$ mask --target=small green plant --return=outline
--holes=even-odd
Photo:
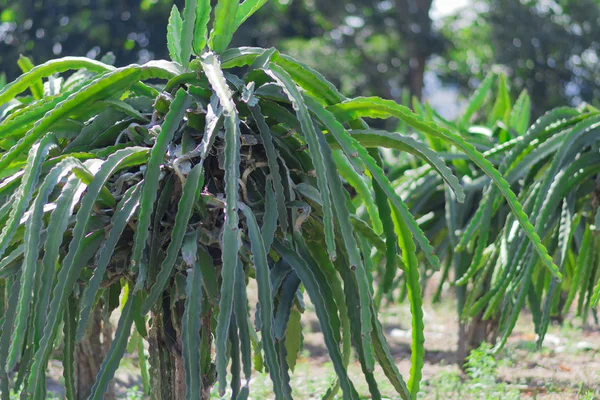
[[[468,356],[465,368],[469,381],[467,391],[476,398],[495,399],[520,399],[520,393],[517,389],[512,389],[505,383],[499,382],[497,378],[499,365],[494,353],[492,345],[484,342],[480,347],[472,351]]]
[[[583,395],[582,400],[594,400],[595,398],[594,392],[588,391]]]
[[[445,372],[438,375],[431,380],[426,387],[426,397],[438,399],[455,398],[500,400],[501,399],[520,399],[520,392],[505,383],[497,381],[499,364],[493,351],[493,346],[485,342],[481,346],[470,352],[465,364],[465,369],[467,377],[463,382],[458,372]]]
[[[471,380],[473,384],[488,385],[496,383],[498,364],[493,354],[491,345],[487,343],[483,343],[479,348],[473,350],[468,356],[465,369],[468,376]]]
[[[594,400],[598,399],[598,393],[595,392],[590,390],[588,390],[583,393],[581,399],[582,400]]]
[[[452,398],[459,398],[465,390],[463,380],[458,372],[443,372],[438,374],[424,384],[424,390],[420,397],[423,398],[431,398],[437,400]]]
[[[142,400],[144,397],[144,393],[140,389],[138,386],[134,386],[130,388],[126,392],[125,396],[126,400]]]

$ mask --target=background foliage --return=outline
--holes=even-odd
[[[348,95],[374,95],[400,100],[403,88],[420,98],[428,75],[422,72],[426,64],[431,77],[439,76],[450,88],[458,88],[465,94],[474,89],[494,65],[502,66],[513,85],[513,97],[526,87],[532,99],[534,117],[557,105],[592,102],[600,89],[598,54],[600,42],[593,29],[599,24],[600,10],[597,0],[471,0],[466,7],[449,16],[433,15],[433,0],[347,0],[332,2],[320,0],[276,0],[266,4],[256,17],[242,26],[233,45],[274,46],[316,68]],[[57,56],[86,55],[97,58],[109,51],[115,53],[117,65],[167,58],[165,28],[172,0],[77,1],[0,0],[0,69],[12,80],[20,73],[15,61],[21,53],[31,57],[36,64]],[[432,95],[437,86],[431,85],[425,94]],[[177,0],[175,4],[182,8],[184,2]]]
[[[600,42],[594,32],[600,20],[600,9],[598,0],[563,0],[547,1],[525,0],[476,0],[471,7],[443,21],[442,34],[451,41],[439,66],[447,79],[458,81],[462,87],[469,87],[468,81],[481,80],[494,64],[504,66],[514,86],[514,96],[526,87],[532,98],[535,116],[555,107],[568,104],[576,105],[583,101],[596,102],[600,94],[600,67],[598,61]]]

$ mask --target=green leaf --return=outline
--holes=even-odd
[[[33,83],[30,87],[31,92],[34,99],[38,100],[44,98],[44,90],[43,83],[41,78]],[[17,62],[19,66],[23,73],[27,73],[35,67],[29,58],[21,54]]]
[[[334,151],[333,156],[338,172],[355,190],[365,205],[368,214],[374,231],[379,235],[382,233],[383,229],[381,220],[372,194],[364,178],[355,171],[352,165],[344,155],[338,151]]]
[[[303,340],[301,320],[301,312],[295,308],[292,308],[288,322],[285,335],[285,344],[287,351],[287,355],[286,360],[291,370],[294,371],[299,353],[302,347]]]
[[[317,138],[317,134],[307,108],[301,95],[295,83],[287,72],[283,69],[275,64],[271,63],[269,72],[276,79],[292,103],[300,121],[303,133],[308,144],[308,148],[316,171],[317,183],[321,197],[323,208],[327,247],[330,259],[335,259],[336,253],[334,237],[334,232],[333,215],[330,191],[321,145]]]
[[[275,194],[272,187],[272,180],[267,179],[266,183],[265,192],[265,205],[262,223],[261,233],[267,253],[270,251],[277,227],[277,221],[278,215],[277,215]]]
[[[44,333],[34,357],[34,361],[28,383],[28,390],[33,394],[35,399],[42,395],[39,385],[43,376],[57,333],[61,314],[85,263],[94,253],[96,247],[85,248],[85,245],[98,234],[103,234],[103,231],[98,231],[86,237],[89,221],[93,214],[93,209],[101,190],[110,177],[120,169],[145,162],[148,149],[131,147],[117,151],[106,160],[88,187],[86,193],[81,201],[68,251],[58,275],[51,302]]]
[[[69,400],[76,400],[75,371],[74,359],[75,357],[75,332],[77,324],[77,300],[72,296],[68,299],[68,304],[65,309],[64,316],[64,324],[63,328],[64,336],[63,359],[63,375],[65,380],[66,398]]]
[[[347,261],[343,255],[335,261],[338,270],[343,274],[341,278],[345,279],[343,288],[338,272],[328,257],[324,245],[324,236],[322,224],[313,224],[314,227],[307,236],[312,239],[307,248],[310,253],[310,259],[314,259],[315,263],[325,276],[325,280],[331,289],[331,293],[338,308],[342,332],[342,358],[344,367],[347,368],[350,361],[352,350],[352,329],[356,332],[361,332],[360,321],[360,305],[358,291],[354,274],[348,267]],[[339,379],[336,378],[334,382],[329,387],[322,399],[333,399],[339,390]],[[363,359],[362,341],[357,338],[356,343],[356,347],[359,357]],[[298,335],[300,336],[299,340],[303,340],[301,331]],[[327,291],[322,291],[325,295]],[[332,328],[334,324],[332,320]]]
[[[461,126],[465,127],[469,124],[472,117],[482,106],[493,83],[494,79],[494,74],[490,71],[477,89],[471,96],[464,111],[460,121]]]
[[[384,293],[388,293],[393,288],[393,282],[397,272],[397,261],[396,261],[398,250],[398,239],[395,232],[392,217],[392,212],[386,194],[379,184],[378,186],[374,186],[375,194],[375,199],[380,217],[382,221],[383,232],[385,239],[385,255],[386,259],[385,264],[385,271],[382,284],[383,285],[382,289]]]
[[[275,327],[274,331],[276,340],[280,341],[284,338],[291,311],[301,282],[294,271],[293,271],[287,275],[281,284],[281,286],[275,293],[279,292],[278,299],[277,310],[276,310],[274,323]]]
[[[183,65],[182,56],[182,35],[183,21],[180,13],[176,5],[174,4],[171,10],[167,27],[167,45],[169,52],[171,60],[180,64]]]
[[[332,156],[332,152],[328,145],[324,136],[321,132],[317,132],[317,138],[320,143],[332,196],[335,214],[342,236],[344,245],[350,264],[350,269],[354,271],[358,285],[360,305],[361,332],[362,346],[367,369],[371,372],[374,370],[374,361],[370,334],[372,329],[370,304],[372,291],[365,267],[360,254],[359,247],[354,235],[349,212],[346,203],[345,191],[340,180],[336,166]]]
[[[111,260],[115,249],[125,228],[136,211],[139,204],[141,192],[141,183],[129,189],[123,196],[115,211],[110,224],[111,228],[99,251],[99,256],[96,261],[94,272],[81,298],[81,307],[79,323],[77,329],[77,342],[80,342],[84,335],[88,320],[107,267]]]
[[[219,289],[215,268],[212,257],[210,255],[207,250],[202,247],[198,249],[198,255],[204,289],[213,304],[218,304],[220,298]]]
[[[124,113],[125,114],[130,116],[139,121],[148,123],[150,121],[145,117],[137,110],[131,105],[123,101],[112,99],[107,99],[102,102],[102,104],[106,104],[111,106],[111,107]]]
[[[321,327],[325,342],[335,370],[340,380],[340,384],[344,393],[344,398],[355,399],[359,398],[354,386],[348,376],[343,361],[331,324],[331,316],[320,288],[319,283],[314,274],[298,253],[278,239],[276,239],[273,245],[275,250],[279,253],[286,262],[289,263],[296,272],[304,285],[314,305]]]
[[[237,12],[235,23],[236,25],[236,29],[267,2],[267,0],[246,0],[242,3],[241,3]]]
[[[591,300],[591,305],[593,308],[597,307],[598,303],[600,299],[600,281],[599,279],[593,290],[593,294]]]
[[[0,234],[0,256],[4,254],[18,226],[28,204],[32,197],[40,175],[43,162],[47,156],[51,148],[56,146],[56,138],[52,135],[47,135],[37,144],[33,146],[29,152],[21,183],[16,195],[9,217]]]
[[[345,141],[350,141],[354,147],[355,151],[361,159],[375,180],[389,199],[392,204],[409,225],[412,232],[431,265],[436,269],[440,268],[439,260],[435,254],[433,248],[403,201],[392,186],[381,168],[365,148],[360,145],[344,128],[334,115],[325,109],[324,112],[318,115],[321,120],[338,142]],[[352,154],[345,154],[350,157]]]
[[[419,392],[419,386],[421,378],[425,352],[424,345],[424,328],[421,291],[419,275],[419,264],[416,255],[416,248],[409,228],[404,220],[397,213],[393,213],[394,221],[405,266],[406,282],[411,310],[412,322],[411,363],[410,378],[408,384],[408,388],[411,394],[412,399],[416,400]]]
[[[483,213],[480,224],[479,233],[479,237],[475,251],[469,267],[462,277],[454,282],[456,285],[461,286],[467,284],[470,278],[472,277],[483,267],[484,263],[483,257],[484,251],[488,244],[488,240],[494,209],[494,200],[492,200],[496,194],[492,187],[488,192],[491,196],[484,195],[482,202],[484,204],[483,209]]]
[[[291,379],[289,374],[290,368],[287,362],[287,349],[283,341],[279,341],[277,344],[277,354],[279,359],[280,369],[279,374],[281,375],[283,383],[285,398],[291,400],[292,398],[292,389],[290,383]]]
[[[23,255],[25,251],[25,245],[21,244],[14,250],[0,261],[0,279],[5,279],[17,272],[21,270],[21,265],[16,265],[15,261]]]
[[[327,138],[330,145],[335,148],[338,146],[342,148],[343,152],[348,155],[349,153],[348,159],[357,171],[362,173],[364,171],[364,167],[360,161],[353,146],[353,142],[344,138],[331,137],[329,134]],[[327,119],[327,114],[323,105],[314,97],[308,94],[304,94],[304,98],[307,105],[311,112],[315,114],[324,124]]]
[[[230,375],[231,373],[231,398],[236,400],[240,397],[241,383],[241,364],[239,346],[238,330],[232,315],[232,320],[229,326],[229,352],[231,360]]]
[[[404,381],[396,365],[396,360],[392,355],[388,345],[380,323],[377,319],[375,312],[373,315],[373,321],[374,329],[372,333],[375,353],[378,361],[382,368],[384,373],[403,400],[408,400],[412,398]]]
[[[585,231],[579,253],[577,257],[575,270],[571,282],[565,303],[561,312],[564,314],[568,313],[579,289],[585,287],[586,282],[582,280],[583,275],[585,275],[585,271],[591,262],[590,257],[594,247],[592,243],[594,239],[592,230],[589,225],[586,225]]]
[[[219,64],[218,59],[212,54],[208,54],[202,61],[202,66],[211,86],[219,98],[220,103],[224,110],[225,122],[225,193],[226,197],[225,220],[222,243],[222,248],[227,250],[222,252],[223,265],[221,272],[222,279],[218,318],[216,332],[216,347],[222,350],[217,353],[217,372],[219,383],[219,392],[221,396],[224,394],[227,382],[226,378],[227,356],[225,351],[229,330],[233,305],[233,299],[235,280],[235,271],[238,261],[238,251],[240,244],[239,218],[237,206],[238,200],[240,153],[240,131],[238,114],[232,99],[232,95]]]
[[[498,91],[495,103],[491,112],[488,118],[488,125],[492,125],[498,121],[501,121],[508,125],[511,108],[509,91],[508,86],[505,75],[502,73],[498,75]]]
[[[39,349],[35,351],[31,372],[25,370],[24,373],[29,373],[29,378],[26,384],[26,390],[30,393],[30,398],[39,399],[45,398],[45,385],[39,382],[32,386],[32,375],[41,373],[37,367],[41,364],[47,365],[50,354],[45,352],[48,350],[47,345],[48,337],[43,336],[39,343]],[[81,242],[82,246],[87,251],[78,255],[73,264],[75,266],[70,270],[71,274],[67,277],[68,281],[68,285],[61,285],[61,289],[73,283],[72,276],[80,273],[83,268],[93,256],[99,248],[103,238],[103,231],[99,230],[89,234]],[[45,332],[51,332],[52,340],[55,341],[58,334],[58,330],[67,301],[63,296],[58,296],[56,290],[54,294],[58,297],[62,307],[58,313],[54,313],[54,309],[51,304],[49,316],[58,316],[58,321],[50,323],[47,319]],[[66,277],[59,275],[57,281]],[[65,290],[68,296],[72,290]],[[43,361],[40,356],[46,357]],[[28,359],[27,366],[31,365]],[[38,356],[37,360],[35,356]]]
[[[13,324],[16,313],[16,309],[18,300],[20,276],[16,276],[12,284],[10,280],[7,281],[5,285],[10,286],[8,302],[3,314],[4,320],[1,326],[0,343],[0,360],[6,360],[8,357],[11,335],[11,330],[10,328]],[[0,379],[2,384],[0,387],[2,394],[2,400],[8,399],[9,400],[11,395],[9,385],[9,379],[4,361],[0,367]]]
[[[253,118],[256,123],[266,152],[269,169],[272,179],[273,187],[275,191],[275,198],[277,206],[277,210],[279,223],[283,232],[286,232],[288,228],[287,219],[287,211],[285,201],[284,189],[277,159],[277,154],[274,146],[272,137],[263,115],[262,115],[260,107],[256,106],[251,108],[250,108]]]
[[[514,154],[516,147],[520,147],[522,151],[528,153],[534,148],[540,145],[541,141],[545,140],[550,137],[564,131],[568,127],[588,118],[590,114],[580,114],[577,110],[567,107],[559,107],[546,113],[536,120],[534,124],[527,130],[526,134],[512,139],[504,143],[498,145],[482,154],[486,157],[491,157],[507,151],[511,149]],[[534,140],[539,137],[541,139]]]
[[[32,127],[34,123],[41,119],[47,112],[53,109],[56,105],[64,100],[75,92],[75,90],[58,94],[57,96],[48,97],[42,100],[31,104],[5,118],[0,125],[0,137],[2,140],[11,139],[19,139]]]
[[[82,128],[78,135],[65,147],[65,152],[72,152],[80,148],[92,147],[94,142],[103,134],[106,132],[116,128],[120,128],[119,131],[124,127],[120,127],[118,122],[122,120],[124,116],[122,112],[110,107],[94,116],[92,121]],[[129,125],[130,121],[127,121],[127,125]]]
[[[190,172],[184,185],[181,197],[179,202],[171,237],[164,260],[161,264],[160,271],[157,276],[154,284],[150,289],[141,309],[142,314],[146,314],[157,301],[165,289],[180,251],[189,221],[192,214],[194,204],[196,200],[196,194],[203,177],[203,164],[197,164]]]
[[[239,207],[246,218],[246,222],[248,227],[248,236],[250,240],[251,250],[256,271],[256,278],[258,289],[258,304],[260,305],[261,321],[262,344],[265,355],[265,360],[270,372],[270,376],[273,383],[273,390],[277,399],[283,398],[282,385],[281,378],[278,373],[279,369],[279,365],[275,348],[273,326],[273,307],[271,293],[271,283],[269,277],[269,269],[266,252],[263,239],[255,217],[250,208],[240,202]]]
[[[264,69],[268,68],[269,63],[271,62],[275,54],[278,54],[278,50],[272,47],[264,50],[259,56],[255,58],[251,65],[248,68],[247,75],[256,70],[260,69]]]
[[[138,361],[140,368],[140,373],[143,387],[143,391],[146,396],[150,396],[151,392],[151,388],[149,375],[148,370],[148,365],[145,353],[144,344],[144,340],[139,340],[137,344],[137,349],[136,349],[138,357]]]
[[[577,119],[577,112],[570,108],[563,107],[551,111],[545,114],[537,120],[533,126],[523,135],[516,138],[513,143],[514,147],[509,152],[501,164],[499,172],[503,174],[508,183],[513,183],[533,165],[541,158],[554,150],[545,148],[551,143],[551,139],[538,146],[528,154],[528,148],[534,147],[531,144],[539,143],[540,136],[545,136],[554,132],[560,132],[573,118]],[[456,251],[462,251],[470,241],[476,232],[482,217],[486,202],[482,202],[474,215],[469,222],[461,237],[460,241],[456,247]],[[485,157],[489,157],[497,152],[489,151],[483,154]],[[490,194],[491,198],[495,198],[495,192],[499,189],[495,188]],[[497,200],[494,205],[494,212],[500,206]],[[557,145],[562,140],[559,138]]]
[[[564,270],[564,266],[568,257],[569,252],[574,231],[573,225],[575,202],[575,192],[571,192],[568,197],[563,200],[558,230],[557,260],[557,264],[560,270]],[[538,332],[538,347],[542,346],[549,324],[552,305],[555,293],[558,286],[558,281],[553,277],[548,287],[544,305],[541,326]]]
[[[202,277],[197,258],[198,240],[198,236],[195,231],[184,238],[182,250],[183,255],[183,248],[189,248],[189,255],[184,259],[188,267],[188,273],[186,287],[186,295],[184,312],[181,331],[182,340],[183,356],[185,368],[186,386],[186,399],[192,400],[201,398],[202,388],[202,378],[200,362],[200,346],[201,310],[203,293],[202,290]]]
[[[92,72],[101,73],[118,70],[114,67],[86,57],[64,57],[55,60],[51,60],[43,64],[38,65],[28,72],[22,75],[14,81],[4,87],[0,91],[0,104],[4,104],[24,91],[32,85],[38,80],[44,77],[48,77],[54,74],[72,70],[85,69]],[[153,96],[156,91],[145,87],[145,93]],[[144,85],[136,85],[137,88],[144,88]]]
[[[42,261],[42,269],[39,274],[39,280],[36,276],[37,288],[34,313],[35,317],[35,336],[36,340],[41,339],[46,322],[47,312],[53,285],[55,272],[59,258],[60,247],[72,213],[87,186],[80,181],[75,175],[71,175],[64,186],[56,202],[56,207],[52,213],[48,223],[48,227],[52,228],[52,234],[47,237],[44,249],[44,255]]]
[[[234,309],[237,325],[239,329],[240,348],[243,367],[243,371],[246,381],[246,386],[250,384],[252,365],[252,352],[250,336],[250,329],[253,329],[248,322],[248,305],[246,289],[246,281],[243,268],[240,264],[236,269],[234,304]]]
[[[193,49],[195,54],[198,55],[202,54],[207,42],[208,23],[210,16],[211,9],[211,5],[210,0],[197,0],[197,4],[195,20],[195,26],[193,36]]]
[[[34,292],[34,281],[38,279],[41,272],[41,265],[38,261],[40,245],[43,244],[41,237],[43,223],[44,205],[48,202],[48,198],[56,186],[73,168],[81,166],[80,162],[72,158],[67,158],[55,166],[48,174],[39,189],[31,210],[31,214],[27,220],[25,235],[23,240],[27,245],[27,250],[24,255],[23,270],[21,277],[20,293],[15,326],[11,343],[10,357],[7,364],[11,370],[20,358],[20,354],[26,334],[25,332],[28,326],[32,300]]]
[[[195,22],[198,9],[197,0],[186,0],[183,12],[183,19],[181,31],[181,40],[180,47],[181,45],[180,57],[181,63],[184,69],[187,69],[190,59],[195,32]]]
[[[342,121],[346,121],[362,117],[383,118],[396,117],[405,121],[411,126],[418,130],[443,139],[453,144],[463,151],[468,157],[492,179],[508,203],[517,220],[529,238],[544,264],[551,272],[555,276],[560,279],[561,275],[533,227],[517,198],[507,182],[488,160],[483,157],[473,146],[464,140],[458,135],[446,129],[425,121],[414,114],[408,109],[391,101],[384,100],[377,98],[358,98],[330,107],[331,111]]]
[[[130,291],[125,305],[122,309],[116,331],[109,350],[101,366],[90,394],[88,400],[103,400],[110,382],[113,378],[116,371],[125,352],[134,318],[134,303],[140,301],[138,297]]]
[[[532,283],[532,270],[535,263],[531,261],[533,257],[527,257],[528,259],[523,268],[525,268],[523,274],[524,276],[518,293],[509,314],[507,310],[508,319],[505,323],[505,328],[500,340],[498,340],[493,349],[493,353],[496,354],[504,347],[510,334],[514,328],[518,319],[519,314],[525,303],[526,296]],[[532,253],[530,252],[528,256]]]
[[[146,247],[149,234],[149,228],[156,198],[160,177],[160,170],[164,160],[167,148],[180,124],[182,122],[189,99],[184,89],[179,89],[174,99],[162,125],[161,130],[151,151],[149,160],[145,171],[137,226],[134,238],[130,264],[133,269],[139,271],[135,289],[136,292],[144,287],[147,276],[147,265],[142,259],[143,252]]]
[[[444,163],[438,155],[424,144],[408,136],[401,135],[401,134],[378,130],[353,130],[348,132],[363,146],[367,148],[391,148],[401,150],[417,156],[427,163],[438,172],[454,192],[459,202],[463,202],[465,197],[464,191],[458,179],[453,173],[451,169]],[[335,141],[331,139],[327,140],[331,143]]]
[[[70,115],[76,110],[88,107],[95,101],[108,98],[130,86],[139,79],[141,73],[138,66],[132,66],[110,72],[96,79],[60,103],[51,111],[45,114],[44,118],[40,119],[28,133],[16,144],[7,152],[3,154],[0,160],[0,171],[7,167],[13,160],[20,156],[49,131],[55,123],[63,120]]]
[[[225,69],[237,67],[249,66],[259,55],[265,52],[265,48],[255,47],[241,47],[239,48],[230,48],[224,51],[220,56],[222,64],[222,68]]]
[[[325,79],[321,74],[309,66],[296,60],[289,56],[280,54],[272,60],[284,69],[292,78],[297,84],[319,101],[326,105],[338,103],[344,98],[333,84]]]
[[[239,6],[239,0],[219,0],[215,8],[213,26],[209,41],[210,48],[215,52],[219,54],[223,52],[228,46],[237,27],[235,22]]]
[[[524,89],[519,96],[511,112],[509,120],[509,124],[510,128],[515,130],[518,136],[522,135],[526,132],[529,127],[529,123],[531,111],[531,102],[530,98],[526,89]]]

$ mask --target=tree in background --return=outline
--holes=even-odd
[[[444,40],[433,28],[429,13],[433,0],[392,0],[379,1],[361,0],[334,2],[319,0],[312,2],[296,0],[285,6],[279,6],[285,16],[282,21],[291,21],[289,26],[285,24],[281,27],[284,34],[279,46],[322,71],[331,79],[342,87],[342,92],[354,95],[378,95],[400,100],[402,87],[409,87],[411,94],[421,98],[425,67],[429,56],[442,52]],[[255,24],[262,23],[259,19]]]
[[[28,55],[36,64],[57,56],[86,55],[91,58],[97,58],[109,51],[114,53],[119,65],[135,62],[144,62],[154,58],[166,58],[165,26],[173,1],[159,0],[54,0],[50,1],[34,0],[0,0],[0,71],[4,71],[10,80],[16,78],[21,72],[16,63],[20,54]]]
[[[451,42],[444,56],[444,61],[436,67],[447,80],[458,82],[470,91],[495,64],[506,66],[506,71],[514,85],[515,94],[526,88],[531,95],[535,116],[543,111],[563,104],[567,101],[575,105],[583,101],[592,103],[600,94],[600,68],[598,64],[598,54],[600,43],[595,32],[600,21],[600,9],[598,0],[556,0],[552,1],[514,0],[476,0],[472,6],[445,20],[441,31]]]
[[[472,6],[444,20],[439,28],[432,24],[430,13],[433,0],[346,0],[333,2],[321,0],[277,0],[267,3],[254,21],[241,28],[239,37],[244,39],[243,44],[264,47],[275,46],[282,49],[321,71],[348,95],[377,95],[398,100],[405,86],[414,96],[422,97],[424,67],[432,55],[442,55],[439,62],[429,63],[429,68],[450,82],[457,82],[467,92],[478,84],[493,65],[505,65],[516,94],[527,87],[535,106],[534,115],[568,101],[574,104],[584,101],[590,102],[600,94],[598,55],[599,41],[592,33],[600,18],[598,0],[562,0],[550,1],[530,0],[474,0]],[[89,1],[0,0],[0,69],[12,80],[21,73],[16,64],[19,54],[32,55],[34,63],[57,56],[86,54],[97,59],[109,50],[115,53],[117,65],[166,58],[164,28],[172,1],[161,0]],[[182,0],[174,2],[181,7]]]
[[[375,95],[399,99],[402,87],[409,87],[412,94],[421,98],[426,60],[443,49],[443,40],[432,28],[432,22],[429,16],[432,0],[398,0],[372,1],[368,0],[336,1],[277,0],[267,3],[255,20],[240,29],[239,44],[281,48],[322,71],[331,80],[342,87],[342,92],[348,95]],[[164,0],[126,0],[117,2],[108,0],[45,1],[37,0],[0,0],[0,64],[10,80],[18,76],[20,71],[15,63],[21,53],[32,57],[35,63],[58,56],[87,54],[90,58],[98,58],[109,50],[115,53],[117,65],[167,58],[164,28],[172,2]],[[183,1],[174,1],[181,8]]]

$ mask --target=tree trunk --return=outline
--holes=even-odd
[[[153,313],[152,318],[152,322],[149,334],[149,342],[150,364],[152,371],[151,376],[152,398],[157,400],[170,399],[176,400],[185,399],[185,375],[183,357],[181,351],[181,341],[180,334],[175,331],[175,338],[165,333],[165,326],[162,314],[157,313]],[[165,324],[169,327],[170,323]]]
[[[424,84],[424,78],[425,68],[428,56],[422,54],[418,54],[417,56],[411,58],[409,62],[410,64],[410,74],[409,79],[411,95],[419,99],[422,99],[422,95]]]
[[[109,350],[112,340],[112,327],[104,318],[102,306],[98,305],[94,309],[91,314],[87,329],[81,342],[76,346],[75,353],[75,372],[77,400],[87,399],[103,361]],[[108,400],[115,399],[114,384],[112,381],[104,398]]]
[[[457,354],[459,366],[464,369],[465,363],[468,356],[472,350],[476,349],[485,342],[493,344],[496,341],[498,332],[498,321],[493,318],[489,320],[482,320],[482,313],[467,323],[460,322],[459,327],[458,349]]]
[[[463,318],[465,303],[467,295],[466,286],[460,286],[456,285],[455,288],[457,300],[457,307],[459,318],[458,340],[457,347],[457,362],[460,368],[464,370],[466,360],[472,350],[477,349],[483,342],[494,343],[497,337],[499,325],[497,315],[487,320],[483,320],[484,310],[480,311],[476,316],[466,321]],[[470,258],[466,260],[463,259],[463,254],[460,253],[456,255],[454,260],[456,264],[455,269],[456,276],[463,276],[472,260]],[[487,277],[482,277],[485,281],[478,297],[490,290],[490,281],[492,275],[488,273]]]
[[[171,310],[170,305],[170,300],[167,295],[163,300],[163,309],[152,311],[151,326],[148,337],[150,358],[149,359],[151,371],[150,377],[152,398],[156,400],[184,400],[186,393],[184,362],[182,352],[182,343],[179,323],[183,316],[183,305],[179,303]],[[203,379],[203,388],[201,400],[209,400],[214,379],[209,378],[209,374],[197,379]],[[202,332],[210,337],[210,324],[211,314],[204,318]],[[177,329],[173,325],[173,321],[177,321]]]
[[[429,14],[432,4],[432,0],[395,0],[397,24],[402,35],[402,39],[406,46],[409,65],[408,77],[407,78],[412,97],[413,96],[421,100],[423,92],[425,67],[428,59],[431,55],[441,51],[443,46],[442,42],[432,29],[432,21]]]

